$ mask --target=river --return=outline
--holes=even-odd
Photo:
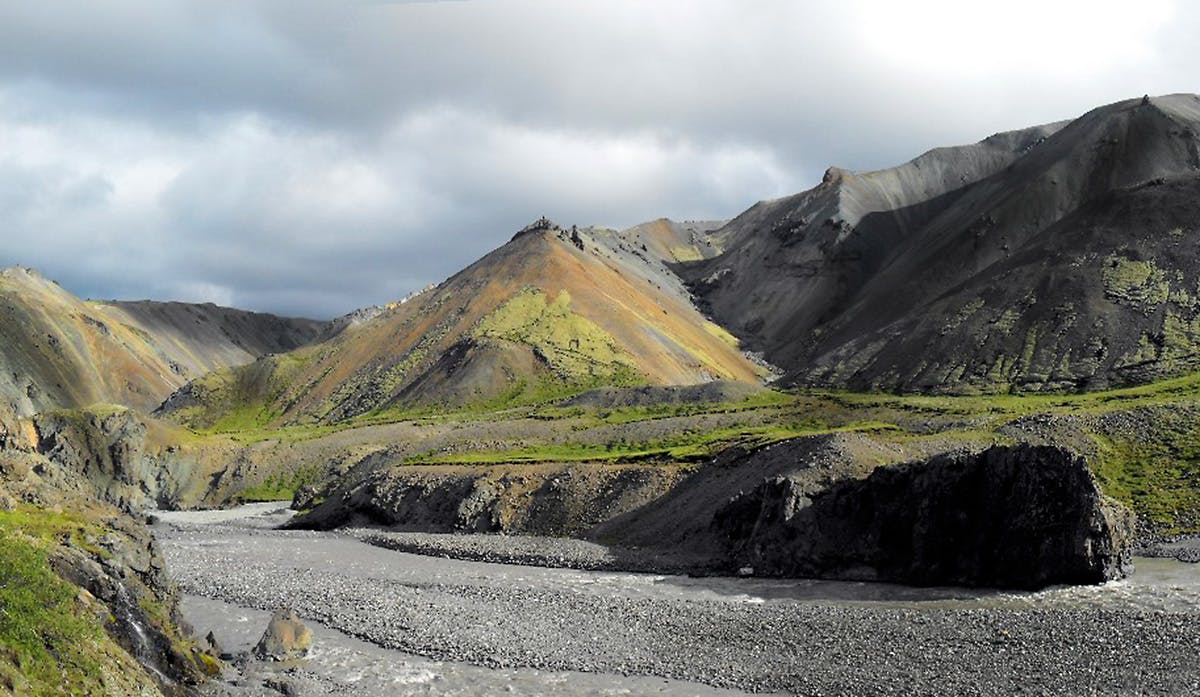
[[[271,608],[292,605],[315,631],[314,650],[302,666],[262,668],[258,680],[277,668],[296,693],[360,695],[727,695],[777,691],[873,692],[891,686],[910,693],[976,692],[981,682],[1003,695],[1026,682],[1049,693],[1093,692],[1170,694],[1200,683],[1194,661],[1196,620],[1200,618],[1200,566],[1162,559],[1138,559],[1134,576],[1099,586],[1054,588],[1034,593],[984,591],[956,588],[914,588],[890,584],[742,578],[699,578],[515,566],[410,555],[370,546],[347,534],[271,531],[289,515],[277,505],[258,504],[231,511],[157,513],[166,524],[155,526],[171,569],[187,592],[182,609],[201,635],[211,630],[228,652],[246,651],[261,635]],[[228,683],[210,686],[212,695],[251,694]],[[1081,663],[1104,661],[1099,672]]]

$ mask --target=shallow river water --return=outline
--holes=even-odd
[[[942,610],[985,608],[1039,609],[1088,608],[1133,611],[1200,612],[1200,566],[1164,559],[1137,559],[1134,576],[1100,586],[1056,588],[1034,593],[983,591],[958,588],[914,588],[890,584],[741,578],[695,578],[649,574],[594,572],[461,561],[405,554],[369,546],[349,536],[335,533],[284,533],[265,537],[253,529],[273,527],[289,515],[276,504],[257,504],[230,511],[157,513],[165,522],[187,527],[188,535],[160,535],[169,556],[204,551],[217,552],[236,563],[238,559],[296,571],[333,569],[349,583],[368,578],[409,586],[475,582],[508,588],[646,599],[690,600],[736,604],[800,604]],[[694,683],[653,677],[512,668],[492,668],[424,658],[372,644],[310,620],[315,636],[314,649],[301,671],[312,694],[401,695],[489,695],[493,694],[598,695],[722,695],[745,694]],[[184,598],[183,613],[202,636],[211,629],[227,651],[247,651],[262,634],[269,612],[191,594]]]
[[[696,683],[645,676],[511,668],[491,668],[450,661],[438,661],[375,645],[309,619],[305,622],[314,632],[313,648],[302,665],[308,694],[351,694],[361,697],[404,695],[444,695],[448,697],[479,697],[502,694],[562,696],[595,695],[602,696],[643,695],[715,697],[749,694]],[[269,558],[297,569],[332,567],[351,578],[359,575],[410,581],[415,573],[423,578],[464,580],[472,575],[485,575],[513,583],[556,584],[567,586],[599,584],[611,586],[615,592],[643,593],[661,578],[645,575],[603,574],[466,562],[402,554],[374,547],[342,535],[301,533],[288,541],[287,549],[260,537],[238,535],[239,529],[270,529],[284,522],[292,514],[269,502],[216,511],[155,511],[155,515],[169,523],[211,527],[212,536],[189,544],[232,547],[261,561]],[[270,612],[186,593],[181,604],[185,618],[201,637],[212,631],[224,651],[234,654],[251,650],[269,621]],[[233,689],[227,685],[213,685],[212,694],[226,694]],[[169,549],[173,543],[169,536],[162,541]]]
[[[746,693],[714,688],[705,685],[641,676],[628,676],[528,669],[488,668],[457,662],[436,661],[377,646],[308,620],[307,624],[314,634],[313,648],[302,665],[314,693],[357,695],[361,697],[381,697],[395,695],[434,695],[452,697],[478,697],[501,694],[562,696],[601,695],[616,697],[624,695],[701,696],[742,695]],[[260,638],[271,613],[192,595],[185,595],[182,606],[186,618],[202,633],[210,631],[222,638],[224,651],[249,651]]]

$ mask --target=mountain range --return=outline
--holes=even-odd
[[[784,384],[915,392],[1075,391],[1136,383],[1193,370],[1197,364],[1197,255],[1200,250],[1200,98],[1192,94],[1129,100],[1098,108],[1074,120],[999,134],[974,145],[934,150],[896,168],[861,174],[831,169],[813,190],[754,206],[720,230],[731,241],[725,254],[681,269],[715,319],[787,371]]]
[[[605,385],[683,385],[717,380],[759,382],[781,375],[781,385],[863,390],[952,393],[1092,390],[1183,374],[1200,366],[1200,96],[1172,95],[1117,102],[1065,121],[995,135],[973,145],[935,149],[895,168],[860,174],[831,167],[813,190],[756,204],[727,223],[655,221],[621,231],[535,221],[505,244],[442,283],[396,303],[327,323],[176,303],[83,302],[29,270],[9,269],[0,280],[4,337],[0,391],[18,414],[103,401],[155,409],[191,426],[333,422],[394,410],[529,403]]]
[[[1172,95],[1112,103],[1072,120],[1001,133],[973,145],[936,149],[894,168],[867,173],[831,168],[810,191],[756,204],[730,221],[653,221],[622,230],[554,223],[543,216],[449,279],[388,304],[325,322],[177,302],[82,300],[29,268],[0,271],[0,529],[5,560],[0,595],[25,598],[5,626],[33,639],[26,654],[0,651],[0,691],[18,691],[33,671],[44,693],[178,694],[221,669],[211,640],[207,649],[182,629],[177,593],[143,521],[145,508],[202,508],[291,498],[298,528],[370,523],[398,530],[577,536],[610,550],[597,568],[666,572],[741,573],[1025,587],[1099,581],[1124,574],[1131,545],[1200,530],[1200,153],[1200,96]],[[374,534],[374,544],[430,553],[421,541]],[[58,636],[41,631],[50,616],[87,627]]]
[[[291,350],[316,338],[325,324],[310,320],[286,318],[213,306],[166,302],[115,302],[82,301],[34,270],[11,267],[0,272],[0,395],[17,415],[28,416],[48,409],[77,407],[98,403],[122,404],[149,412],[190,380],[220,368],[245,363],[265,353]]]

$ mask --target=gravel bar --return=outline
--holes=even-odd
[[[891,607],[886,604],[767,600],[746,596],[715,598],[674,588],[674,578],[519,567],[412,556],[368,546],[350,536],[323,533],[157,526],[171,572],[188,592],[265,610],[289,605],[305,616],[372,643],[439,660],[465,661],[476,665],[658,676],[754,692],[783,691],[806,695],[1012,695],[1200,694],[1200,616],[1194,613],[1052,607],[1044,609],[964,609]]]
[[[597,571],[617,571],[666,574],[712,573],[716,570],[710,558],[679,555],[671,556],[655,551],[611,547],[584,540],[551,537],[410,532],[388,532],[359,528],[344,531],[368,544],[400,552],[443,558],[517,565]]]

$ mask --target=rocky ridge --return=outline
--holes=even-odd
[[[786,372],[785,383],[916,392],[1077,391],[1140,383],[1195,370],[1197,306],[1197,189],[1200,185],[1200,96],[1170,95],[1108,104],[1074,120],[996,135],[975,145],[934,150],[900,167],[863,174],[832,169],[815,189],[787,198],[758,204],[715,233],[730,239],[723,255],[680,268],[715,318]]]

